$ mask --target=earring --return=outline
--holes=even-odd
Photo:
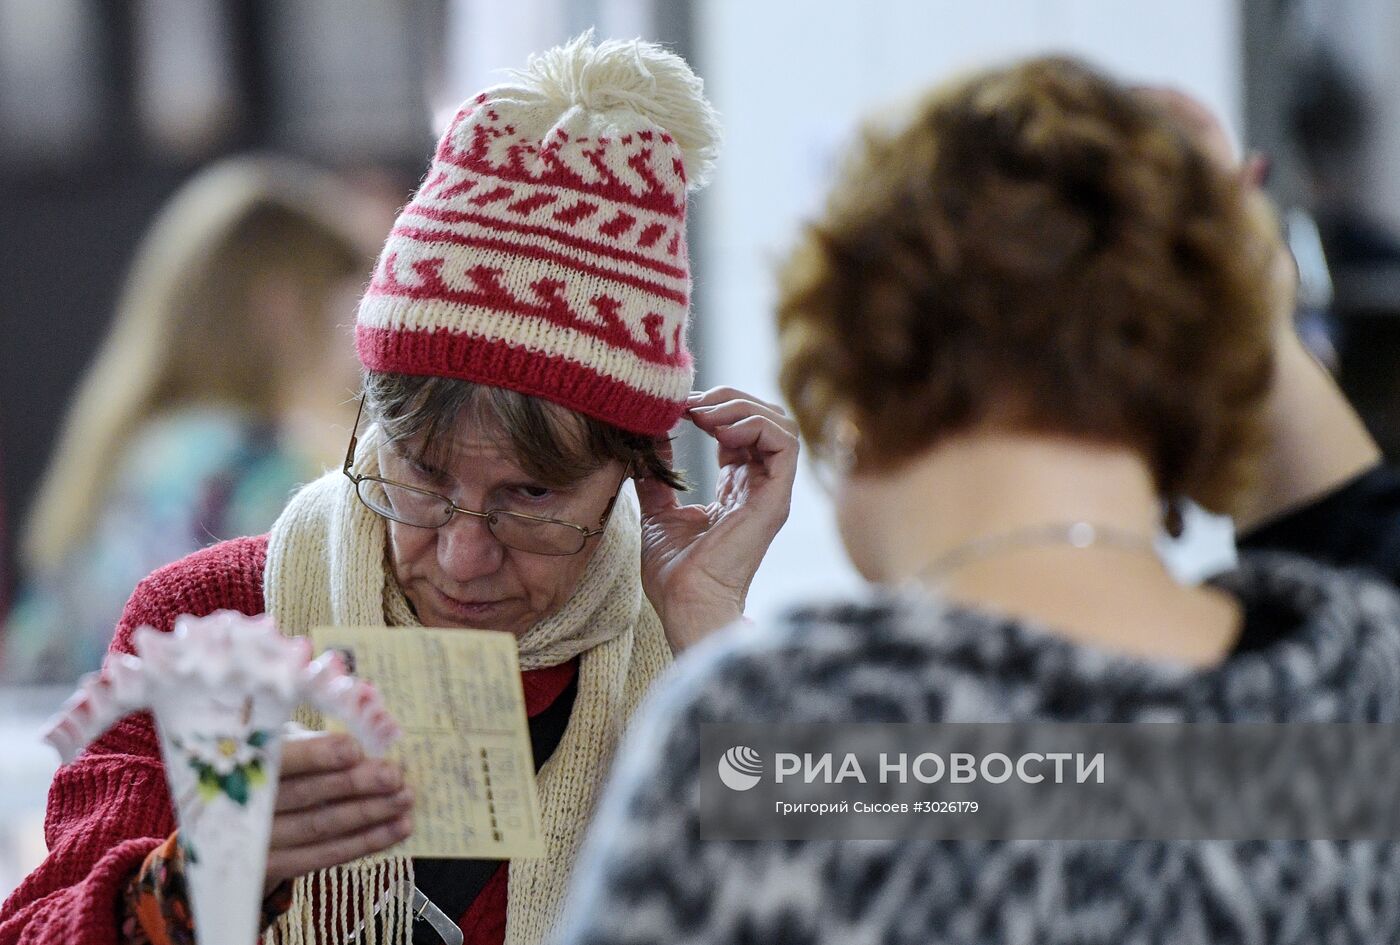
[[[856,449],[860,435],[857,426],[844,411],[830,415],[824,426],[824,449],[811,455],[811,462],[819,484],[828,494],[833,494],[841,482],[849,475],[855,464]]]
[[[1172,497],[1164,500],[1163,519],[1163,528],[1172,539],[1179,539],[1184,532],[1185,524],[1185,501],[1179,497]]]

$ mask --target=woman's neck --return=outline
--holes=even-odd
[[[882,579],[897,582],[917,575],[921,569],[967,543],[1029,527],[1079,521],[1152,537],[1160,514],[1151,475],[1143,461],[1130,451],[1041,436],[1009,434],[976,434],[951,439],[892,473],[860,480],[853,488],[873,493],[860,501],[880,509],[880,546],[876,549]]]
[[[1177,584],[1150,546],[1161,516],[1151,471],[1133,451],[1041,436],[1008,434],[976,434],[949,440],[891,475],[865,479],[851,488],[873,491],[859,502],[878,517],[877,542],[871,549],[879,578],[888,582],[925,581],[956,602],[1035,620],[1079,641],[1151,657],[1195,663],[1215,662],[1227,652],[1239,625],[1237,609],[1222,594]],[[1086,521],[1115,539],[1077,547],[1043,529]]]

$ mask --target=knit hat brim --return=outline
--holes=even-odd
[[[666,436],[680,420],[684,411],[674,395],[664,397],[642,393],[631,384],[604,375],[576,361],[485,337],[438,330],[406,331],[358,326],[356,332],[356,347],[360,360],[368,370],[426,376],[440,376],[505,388],[540,397],[633,433],[657,437]],[[689,387],[689,365],[684,368],[684,386]]]

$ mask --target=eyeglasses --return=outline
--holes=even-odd
[[[595,527],[591,528],[555,519],[502,509],[472,510],[457,506],[450,497],[383,477],[358,474],[352,470],[357,440],[358,425],[363,414],[364,400],[362,396],[342,471],[354,485],[358,499],[372,511],[395,522],[414,527],[436,529],[447,525],[457,513],[483,519],[494,538],[504,546],[527,553],[555,556],[568,556],[582,551],[588,539],[603,533],[617,498],[616,491]]]

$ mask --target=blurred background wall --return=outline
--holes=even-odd
[[[823,189],[838,151],[867,109],[898,101],[958,69],[1044,50],[1078,53],[1132,81],[1179,85],[1221,111],[1246,145],[1274,158],[1273,188],[1290,215],[1295,245],[1324,250],[1304,274],[1322,343],[1335,345],[1338,369],[1394,458],[1400,451],[1400,316],[1400,261],[1393,237],[1400,215],[1400,0],[727,0],[0,0],[0,613],[14,586],[16,538],[69,399],[112,315],[116,291],[138,238],[166,197],[201,166],[224,154],[252,149],[288,153],[337,169],[396,206],[405,201],[426,165],[435,133],[460,99],[534,51],[594,26],[601,35],[644,36],[670,44],[697,65],[723,118],[728,140],[713,184],[694,204],[695,338],[702,386],[729,384],[777,399],[771,308],[773,266]],[[34,731],[62,693],[0,691],[0,895],[43,853],[38,820],[53,758],[34,746]],[[839,548],[821,495],[804,467],[791,518],[754,585],[750,611],[761,617],[797,594],[844,592],[857,583]],[[707,486],[709,469],[689,439],[681,458]]]

